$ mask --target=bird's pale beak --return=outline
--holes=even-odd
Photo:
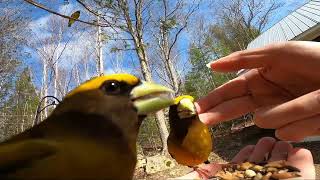
[[[171,105],[174,103],[174,99],[171,97],[171,93],[173,93],[173,90],[159,84],[152,83],[143,81],[140,85],[136,86],[131,92],[130,95],[133,102],[137,110],[139,115],[145,115],[158,111]]]
[[[184,98],[186,99],[182,99],[179,103],[177,109],[179,118],[184,119],[184,118],[188,118],[193,116],[196,115],[196,111],[193,101],[190,100],[190,99]]]

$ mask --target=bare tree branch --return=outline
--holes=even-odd
[[[26,2],[39,8],[44,10],[48,12],[59,16],[67,19],[71,19],[77,21],[90,25],[97,26],[106,27],[110,27],[110,25],[100,24],[93,22],[84,21],[80,19],[76,19],[71,17],[71,16],[64,15],[50,9],[41,4],[36,2],[32,0],[23,0]]]
[[[171,52],[178,39],[179,36],[183,30],[187,27],[188,23],[188,21],[191,15],[198,9],[199,5],[199,4],[197,5],[193,8],[189,9],[189,11],[186,15],[184,21],[184,25],[179,29],[175,35],[174,39],[171,45],[170,46],[169,50],[169,54],[171,54]]]
[[[136,51],[136,48],[114,48],[114,51]]]
[[[88,6],[80,0],[76,0],[79,4],[83,6],[84,8],[95,16],[101,16],[101,14],[100,14],[96,11],[92,9],[92,8]]]
[[[116,27],[120,29],[121,28],[114,23],[112,23],[105,18],[105,15],[100,14],[99,12],[94,10],[90,7],[85,4],[85,3],[80,0],[75,0],[80,4],[87,10],[95,16],[100,17],[106,22],[107,25],[108,23],[108,27],[112,28],[114,31],[118,33],[118,31],[114,28]]]
[[[262,17],[260,23],[258,27],[258,28],[261,32],[262,30],[265,26],[268,21],[268,18],[271,14],[271,12],[279,8],[280,6],[280,4],[276,4],[273,0],[273,2],[270,7],[269,7],[265,13]]]

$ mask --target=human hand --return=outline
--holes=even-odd
[[[276,136],[283,140],[298,141],[308,136],[320,134],[320,42],[300,42],[296,41],[272,45],[262,48],[237,52],[225,57],[211,63],[210,66],[214,71],[225,72],[236,71],[242,69],[251,69],[251,70],[219,87],[211,92],[205,97],[197,101],[196,105],[200,120],[209,125],[214,125],[222,121],[233,119],[250,112],[254,112],[254,121],[256,125],[262,128],[276,129]]]
[[[239,164],[247,161],[256,163],[260,163],[265,161],[266,154],[269,157],[268,162],[276,161],[281,160],[286,160],[288,163],[290,165],[298,168],[301,172],[302,179],[315,179],[315,169],[311,152],[309,150],[301,148],[293,148],[292,145],[287,142],[283,141],[277,141],[273,138],[269,137],[265,137],[260,139],[256,145],[250,145],[245,147],[233,158],[232,162]],[[222,164],[210,164],[201,166],[201,169],[208,170],[213,177],[221,168]],[[200,179],[201,177],[195,170],[194,171],[186,175],[175,179]]]

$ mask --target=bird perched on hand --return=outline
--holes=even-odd
[[[80,17],[80,11],[77,11],[71,14],[71,16],[73,18],[75,18],[73,19],[69,19],[68,26],[68,27],[72,27],[70,26],[76,21],[74,19],[77,19]]]
[[[172,90],[157,84],[140,81],[137,77],[127,74],[115,74],[97,77],[84,83],[70,92],[56,108],[46,120],[24,132],[0,144],[0,179],[94,179],[127,180],[132,179],[136,162],[136,140],[140,124],[144,117],[148,114],[159,110],[172,104],[173,100],[165,96],[172,92]]]
[[[170,106],[169,111],[169,115],[170,133],[167,142],[168,146],[168,150],[170,154],[179,164],[188,166],[193,168],[201,174],[197,169],[197,165],[208,162],[209,155],[212,150],[212,140],[210,132],[208,127],[199,120],[194,104],[194,97],[187,95],[183,95],[175,98],[174,104]]]

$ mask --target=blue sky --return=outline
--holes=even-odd
[[[106,73],[125,71],[130,73],[137,74],[139,66],[135,52],[126,52],[118,54],[108,52],[113,45],[111,44],[106,44],[104,49],[105,69]],[[85,46],[93,46],[92,42],[90,43],[93,39],[89,34],[83,33],[85,34],[77,34],[71,37],[71,39],[65,38],[70,41],[70,43],[73,48],[65,51],[60,64],[62,67],[71,69],[75,63],[79,61],[77,54],[82,53]],[[32,21],[30,26],[38,38],[43,38],[50,34],[43,29],[52,15],[45,11],[27,4],[24,8],[27,8]],[[284,4],[271,19],[271,20],[267,25],[265,29],[267,29],[287,15],[295,9],[305,3],[307,0],[280,0]],[[39,3],[43,3],[50,8],[63,14],[69,14],[79,9],[85,12],[74,0],[70,0],[68,4],[63,4],[62,0],[56,3],[58,1],[44,1],[38,0]],[[33,67],[34,72],[34,80],[37,86],[40,86],[41,82],[41,62],[36,52],[30,49],[25,49],[31,53],[31,58],[25,60],[25,65]],[[191,37],[191,36],[188,32],[184,32],[182,35],[177,47],[179,52],[180,65],[186,63],[188,59],[188,49]],[[206,14],[207,21],[209,22],[211,17],[207,15],[210,10],[206,4],[201,7],[201,13]],[[91,18],[86,13],[81,13],[81,19]],[[77,27],[76,23],[74,29],[67,29],[66,33],[72,34]],[[94,61],[94,57],[90,56],[90,60]],[[110,63],[109,59],[113,59],[113,63]],[[66,24],[68,20],[64,20]],[[25,3],[21,0],[18,0],[23,3]]]

